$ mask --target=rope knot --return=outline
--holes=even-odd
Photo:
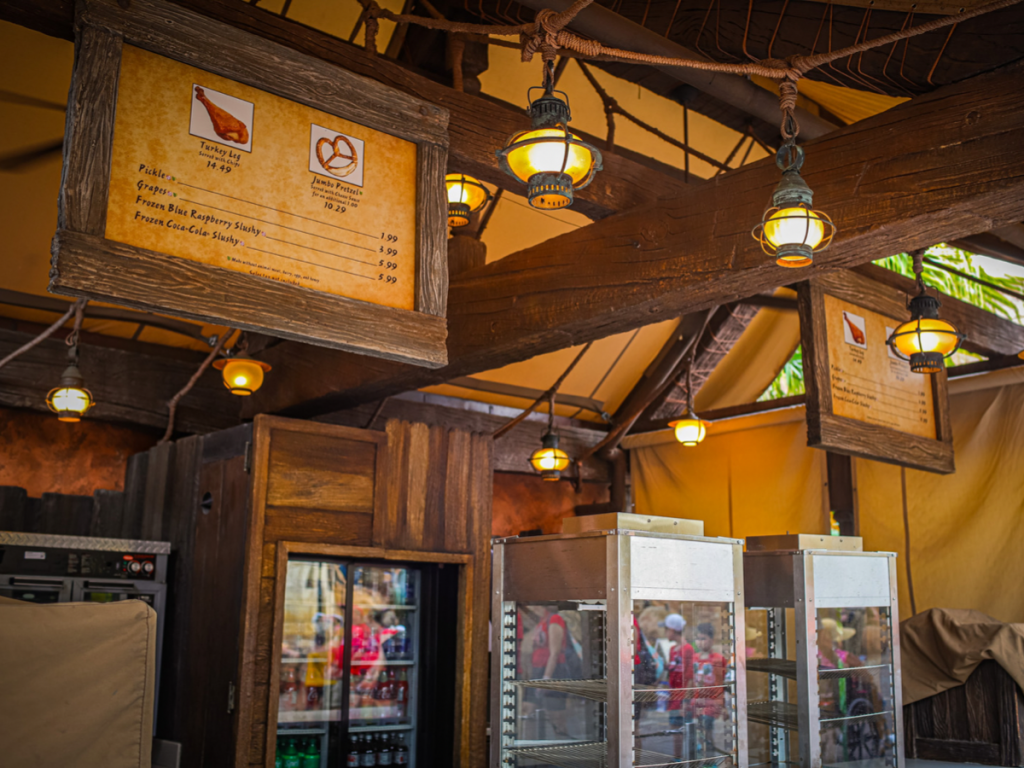
[[[375,2],[371,2],[364,5],[364,15],[365,34],[364,43],[365,47],[369,53],[376,55],[377,51],[376,40],[379,29],[379,18],[383,11],[379,5]]]

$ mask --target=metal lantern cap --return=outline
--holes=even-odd
[[[502,170],[527,185],[527,197],[532,207],[544,209],[564,208],[572,204],[575,190],[586,187],[592,180],[595,173],[602,169],[602,156],[597,148],[573,135],[569,129],[570,111],[568,103],[559,98],[554,90],[545,90],[544,96],[530,102],[528,110],[531,120],[531,129],[512,135],[505,147],[496,153]]]
[[[764,253],[775,257],[777,265],[789,268],[804,267],[813,263],[814,254],[826,250],[831,243],[836,230],[830,218],[822,212],[813,210],[813,192],[800,175],[804,157],[803,149],[793,144],[781,146],[776,157],[776,163],[784,172],[773,193],[771,205],[765,210],[761,221],[755,226],[752,235],[760,244]]]
[[[529,462],[535,471],[537,471],[544,480],[551,481],[559,480],[562,472],[568,467],[570,460],[567,454],[559,448],[559,437],[557,433],[549,431],[542,437],[542,446],[531,455]]]
[[[250,396],[261,387],[264,377],[264,373],[272,370],[271,366],[264,362],[248,358],[235,358],[220,358],[213,363],[214,368],[221,371],[224,385],[232,394],[240,396]]]
[[[965,337],[953,324],[939,318],[938,308],[942,305],[936,297],[922,293],[912,298],[909,304],[911,319],[901,325],[892,333],[887,342],[894,353],[901,359],[908,361],[912,372],[919,373],[937,373],[943,370],[945,360],[958,350]]]
[[[59,421],[72,423],[80,421],[81,417],[95,404],[92,393],[84,387],[84,379],[76,363],[72,362],[63,372],[58,386],[49,391],[46,398],[46,404],[51,411],[57,414]]]
[[[469,222],[469,216],[483,207],[491,197],[489,190],[475,178],[459,173],[446,174],[445,180],[448,205],[448,226],[453,227],[459,227],[466,226]]]

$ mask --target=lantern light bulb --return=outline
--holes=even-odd
[[[670,422],[669,427],[673,429],[676,440],[685,446],[691,447],[696,445],[703,441],[706,435],[708,424],[709,423],[698,418],[691,413],[689,413],[682,418],[676,421]]]
[[[233,395],[248,396],[254,393],[262,386],[265,372],[270,371],[272,367],[263,362],[247,358],[226,358],[215,361],[213,365],[217,369],[222,371],[222,379],[225,387],[229,389]]]

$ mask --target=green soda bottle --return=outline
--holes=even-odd
[[[294,739],[289,739],[286,746],[283,757],[283,768],[301,768],[301,758],[297,750]]]
[[[283,768],[283,755],[281,745],[281,739],[278,737],[276,745],[275,768]]]
[[[320,768],[321,762],[319,738],[312,737],[303,757],[302,768]]]

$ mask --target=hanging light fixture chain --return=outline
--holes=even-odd
[[[168,422],[165,432],[158,445],[168,442],[173,433],[176,410],[179,402],[194,386],[205,371],[210,365],[229,339],[234,334],[234,329],[227,328],[202,363],[183,388],[174,395],[168,403]]]
[[[923,295],[926,291],[926,287],[923,278],[923,259],[926,249],[918,249],[910,253],[913,261],[913,269],[919,294]]]

